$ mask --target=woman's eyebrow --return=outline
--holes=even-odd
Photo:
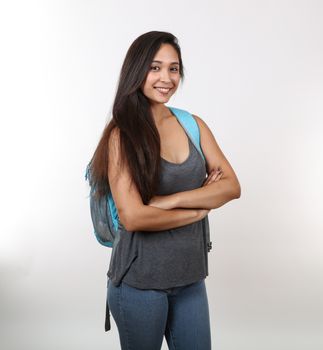
[[[158,60],[154,60],[151,62],[163,63],[163,62]],[[175,64],[179,65],[179,62],[175,61],[176,62],[172,62],[169,64]]]

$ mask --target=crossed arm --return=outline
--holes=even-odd
[[[187,191],[179,192],[169,195],[158,196],[154,196],[150,201],[148,205],[162,209],[187,208],[199,208],[211,210],[217,208],[221,206],[233,198],[229,199],[226,186],[227,184],[222,185],[214,186],[215,183],[219,183],[223,176],[223,172],[219,167],[219,169],[211,171],[204,183],[202,187],[192,190]],[[209,186],[206,188],[204,187]]]
[[[239,182],[234,171],[218,145],[212,133],[204,121],[200,118],[194,115],[200,129],[202,150],[206,159],[207,167],[208,177],[202,187],[193,190],[175,193],[171,195],[161,196],[154,196],[149,203],[149,205],[164,209],[185,208],[202,208],[211,210],[220,207],[229,201],[240,197],[241,191]]]
[[[174,228],[186,225],[201,220],[208,214],[210,210],[220,207],[229,201],[240,197],[240,185],[234,171],[219,147],[212,133],[204,121],[195,115],[200,129],[201,146],[206,160],[208,176],[202,187],[188,191],[178,192],[171,195],[159,196],[154,196],[148,204],[144,205],[137,189],[132,185],[129,173],[126,169],[120,173],[119,168],[119,133],[117,129],[113,130],[109,142],[109,182],[112,193],[118,212],[120,221],[127,231],[156,231]]]

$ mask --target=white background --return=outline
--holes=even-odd
[[[2,350],[119,349],[116,324],[107,334],[103,330],[106,278],[111,251],[96,243],[92,230],[84,171],[109,117],[121,65],[128,48],[135,38],[150,30],[170,31],[178,37],[182,50],[186,79],[168,105],[184,109],[198,115],[209,125],[222,149],[238,175],[242,189],[242,196],[209,214],[214,248],[209,256],[210,269],[207,284],[212,325],[212,348],[219,350],[318,350],[323,348],[322,216],[323,126],[323,2],[316,0],[232,1],[200,1],[190,4],[185,1],[45,1],[3,1],[0,8],[1,62],[0,69],[1,101],[0,155],[1,159],[0,298],[0,346]]]

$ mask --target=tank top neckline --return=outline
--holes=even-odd
[[[187,163],[191,157],[192,153],[192,147],[190,138],[186,135],[188,140],[189,149],[189,153],[187,157],[183,162],[179,163],[172,162],[167,160],[164,158],[160,156],[160,158],[163,162],[169,164],[167,165],[176,166],[181,166]]]

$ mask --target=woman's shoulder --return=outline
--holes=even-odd
[[[197,122],[199,124],[205,123],[204,122],[198,115],[191,113],[194,118]]]
[[[205,121],[199,116],[195,114],[191,113],[194,118],[196,121],[201,131],[202,128],[202,130],[207,128],[208,130],[208,127]]]

